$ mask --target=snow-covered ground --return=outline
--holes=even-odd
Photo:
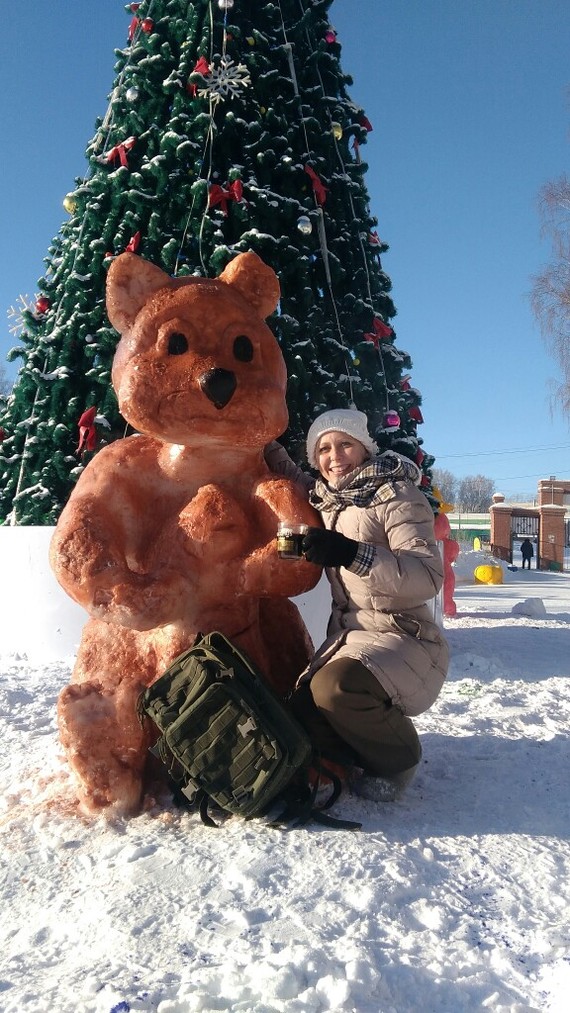
[[[363,822],[360,833],[311,826],[286,832],[232,819],[216,830],[203,827],[197,815],[179,813],[160,792],[137,818],[109,823],[77,815],[72,782],[60,755],[55,722],[56,696],[69,677],[72,656],[57,657],[57,643],[68,643],[59,623],[42,663],[45,632],[36,590],[22,597],[21,645],[0,655],[1,788],[0,1009],[5,1013],[88,1013],[244,1011],[248,1013],[342,1013],[458,1013],[462,1011],[566,1011],[570,992],[570,807],[568,733],[570,725],[570,575],[506,570],[504,586],[460,585],[455,593],[459,616],[444,621],[452,648],[451,674],[437,704],[417,721],[425,752],[417,778],[395,803],[373,803],[346,792],[333,812]],[[527,617],[511,610],[531,598]],[[14,586],[12,569],[3,584]]]

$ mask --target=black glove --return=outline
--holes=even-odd
[[[310,527],[302,542],[302,549],[306,559],[314,564],[327,567],[336,567],[340,566],[349,567],[355,558],[359,543],[355,540],[346,537],[339,532]]]

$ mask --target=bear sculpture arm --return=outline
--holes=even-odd
[[[285,479],[274,478],[261,481],[255,491],[256,512],[259,518],[259,527],[265,538],[243,561],[240,577],[240,593],[257,596],[280,596],[293,597],[311,589],[318,583],[322,570],[303,558],[293,560],[280,558],[277,552],[277,526],[280,521],[287,521],[315,526],[323,526],[320,517],[307,501],[304,489]]]
[[[188,592],[188,579],[170,565],[158,567],[149,562],[149,553],[153,540],[153,531],[146,529],[131,499],[132,487],[124,487],[115,475],[112,485],[101,494],[101,478],[93,460],[91,467],[83,475],[60,518],[50,546],[50,561],[57,578],[65,591],[93,617],[132,629],[147,630],[172,622],[180,616],[185,596]]]

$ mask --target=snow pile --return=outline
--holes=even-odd
[[[543,601],[539,598],[526,598],[524,601],[518,602],[514,605],[511,611],[512,615],[519,615],[531,617],[546,617],[546,609]]]
[[[475,584],[474,572],[476,567],[486,565],[497,566],[501,567],[503,574],[503,580],[506,580],[507,568],[504,562],[495,558],[492,554],[483,550],[462,550],[453,566],[455,575],[456,585],[469,584]]]
[[[139,817],[122,821],[83,817],[77,812],[72,780],[60,753],[55,721],[56,698],[69,678],[72,657],[32,662],[38,605],[30,592],[20,651],[0,654],[0,722],[1,850],[0,1007],[4,1013],[193,1013],[226,1010],[247,1013],[447,1013],[452,1010],[521,1013],[566,1010],[569,990],[570,798],[567,773],[570,714],[570,577],[519,570],[509,585],[461,587],[455,592],[459,615],[445,622],[453,654],[449,678],[435,707],[416,720],[425,752],[416,779],[394,803],[374,803],[345,791],[332,813],[363,822],[362,832],[327,830],[314,825],[286,832],[231,818],[215,831],[202,825],[197,815],[177,811],[163,787],[155,784]],[[530,617],[514,613],[516,603],[530,599],[543,601],[547,614]]]

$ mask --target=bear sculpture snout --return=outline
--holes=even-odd
[[[237,384],[235,373],[222,368],[213,368],[201,375],[198,381],[201,389],[218,410],[225,407],[231,399],[235,391]]]

